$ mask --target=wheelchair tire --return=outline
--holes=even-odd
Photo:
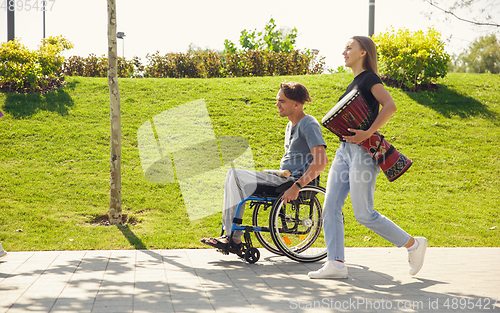
[[[266,208],[263,204],[257,203],[253,209],[252,218],[252,225],[260,227],[267,227],[271,230],[269,222],[270,220],[270,215],[272,208],[270,207]],[[255,235],[258,241],[264,248],[272,253],[279,255],[284,255],[276,246],[271,236],[270,232],[254,232]]]
[[[251,247],[245,251],[244,258],[247,262],[252,264],[257,262],[260,258],[260,252],[257,248],[253,247]]]
[[[271,213],[270,220],[271,235],[275,245],[280,251],[288,257],[296,261],[303,262],[315,262],[324,259],[327,255],[326,247],[324,241],[323,234],[322,205],[324,201],[325,189],[321,187],[311,186],[305,186],[299,193],[297,200],[291,201],[285,206],[283,201],[276,201]]]

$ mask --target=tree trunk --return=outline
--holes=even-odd
[[[108,78],[110,98],[110,111],[111,127],[110,148],[111,152],[110,165],[110,193],[109,216],[109,222],[114,225],[122,223],[121,196],[121,126],[120,101],[117,71],[117,48],[116,25],[116,4],[115,0],[108,0],[108,64]]]

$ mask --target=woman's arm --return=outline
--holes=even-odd
[[[374,133],[387,122],[397,109],[394,101],[391,96],[382,84],[376,84],[371,87],[371,90],[370,90],[382,107],[377,117],[368,130],[364,131],[365,130],[347,129],[351,132],[356,134],[352,136],[344,136],[343,139],[347,142],[355,144],[359,144],[365,140],[371,137],[373,133]]]

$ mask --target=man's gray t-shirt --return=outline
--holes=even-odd
[[[292,176],[297,179],[301,177],[306,171],[313,159],[310,149],[316,146],[321,145],[326,146],[325,142],[322,136],[322,130],[320,125],[316,118],[306,114],[293,128],[291,122],[288,122],[285,133],[285,153],[280,163],[280,169],[286,169],[290,171]]]

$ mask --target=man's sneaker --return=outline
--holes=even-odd
[[[328,261],[317,271],[312,271],[308,273],[309,277],[314,279],[329,278],[339,278],[343,279],[348,278],[348,273],[347,266],[345,266],[341,269],[338,268],[332,263],[337,261]]]
[[[2,257],[6,255],[7,253],[2,247],[0,243],[0,257]]]
[[[423,265],[425,255],[427,246],[427,239],[423,237],[415,237],[414,239],[418,242],[418,246],[415,250],[408,253],[409,270],[409,274],[411,275],[415,275],[419,272]]]

